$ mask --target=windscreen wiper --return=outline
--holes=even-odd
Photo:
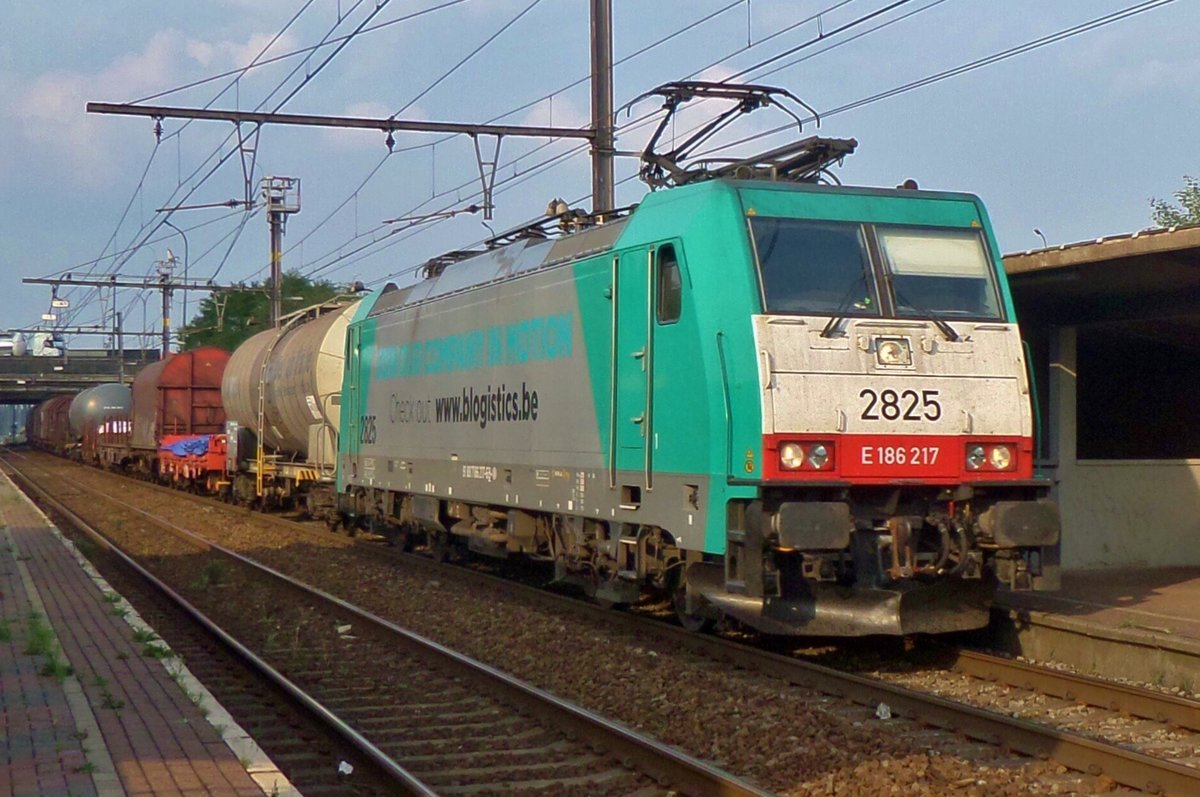
[[[931,321],[951,343],[960,341],[961,337],[949,323],[935,312],[914,303],[896,289],[893,282],[893,291],[897,301],[904,304],[916,311],[922,319]]]
[[[866,290],[867,282],[865,275],[861,275],[858,280],[851,284],[850,288],[840,302],[834,314],[827,323],[821,332],[820,337],[827,338],[832,337],[835,330],[847,316],[847,312],[851,306],[858,304],[852,300],[859,292],[860,284],[863,290]],[[868,295],[863,301],[868,307],[872,301]]]

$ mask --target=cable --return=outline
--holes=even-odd
[[[202,107],[209,108],[232,87],[237,86],[243,76],[252,69],[275,60],[271,59],[264,60],[263,57],[312,4],[315,0],[307,0],[284,25],[258,52],[246,65],[236,70],[232,70],[220,76],[237,75],[234,79],[227,84]],[[167,134],[166,138],[178,137],[194,120],[190,119],[185,121],[179,128]],[[160,94],[147,98],[136,100],[131,104],[141,103],[156,96],[164,96]]]
[[[423,90],[394,113],[393,117],[398,116],[418,101],[489,45],[539,4],[542,0],[531,0],[533,1],[489,37]]]
[[[173,88],[154,93],[130,102],[130,104],[139,104],[193,88],[233,75],[241,76],[252,69],[280,62],[296,56],[314,53],[323,47],[332,46],[350,37],[350,33],[341,37],[336,37],[322,43],[294,50],[268,59],[256,60],[248,65],[187,83]],[[413,12],[363,29],[360,33],[364,34],[373,32],[469,1],[470,0],[449,0],[439,5]],[[309,0],[301,11],[305,10],[313,0]],[[264,50],[269,49],[270,43]]]
[[[142,239],[135,244],[125,248],[130,253],[113,268],[118,269],[128,261],[132,254],[141,249],[153,234],[162,227],[164,221],[170,218],[174,211],[166,211],[164,215],[158,219],[157,223],[149,222],[143,223],[139,229],[134,235],[132,240]],[[339,46],[320,64],[316,70],[308,74],[276,107],[277,111],[316,76],[339,52],[362,31],[365,21],[355,30],[345,36]],[[166,204],[182,204],[212,176],[234,153],[240,151],[240,141],[239,147],[231,150],[229,154],[219,158],[216,163],[179,201],[175,203],[175,198],[184,182],[180,182],[179,186],[171,194]],[[192,180],[214,156],[219,154],[221,148],[233,137],[235,130],[225,137],[213,152],[189,175],[188,180]],[[295,74],[296,70],[292,70],[255,109],[258,110],[285,85],[288,80]],[[323,38],[322,42],[335,31],[364,0],[358,0],[346,15],[340,18],[329,30]],[[391,0],[376,0],[375,8],[367,18],[367,22],[376,15]],[[236,229],[235,244],[245,227],[245,218]],[[298,15],[304,11],[309,5],[305,5],[287,24],[284,30],[292,24]],[[73,311],[72,317],[78,313],[78,308]],[[265,52],[265,47],[259,55]],[[148,226],[150,231],[145,232]],[[276,36],[282,35],[282,31]],[[313,0],[309,0],[310,5]]]
[[[394,113],[392,117],[397,117],[427,94],[484,49],[493,43],[505,32],[542,1],[534,0],[490,35],[479,45]],[[287,252],[292,251],[320,229],[357,196],[359,193],[378,172],[395,151],[389,150],[350,194],[300,239],[287,248]],[[251,275],[251,279],[268,268],[269,264],[259,268]],[[362,236],[356,234],[355,239]],[[372,232],[380,228],[376,227]]]
[[[906,4],[911,0],[896,0],[884,7],[859,17],[827,33],[819,32],[816,37],[775,55],[759,63],[738,71],[719,82],[725,83],[775,62],[815,43],[850,29]]]
[[[833,116],[887,99],[973,71],[1073,37],[1141,14],[1172,3],[1177,0],[1148,0],[1029,41],[1024,43],[896,87],[822,112],[822,118]],[[793,126],[784,125],[730,142],[698,155],[708,155],[781,132]]]
[[[935,83],[1066,39],[1146,12],[1171,3],[1176,0],[1148,0],[1113,13],[1102,16],[1026,43],[927,77],[823,112],[822,117],[832,116]],[[791,123],[728,143],[701,154],[708,155],[790,129],[795,125]],[[945,0],[935,1],[905,16],[876,27],[875,30],[937,5]],[[389,274],[373,283],[420,270],[418,266]],[[618,184],[625,184],[632,176],[621,180]],[[380,249],[388,248],[395,243],[390,243]]]
[[[300,83],[290,91],[284,99],[277,103],[272,112],[277,112],[314,78],[346,47],[360,34],[362,30],[391,0],[375,0],[376,4],[375,8],[357,28],[344,38],[326,58],[315,69],[307,73]],[[301,63],[297,65],[286,79],[290,79],[300,68]],[[352,13],[364,0],[358,0],[348,13]],[[274,92],[267,97],[273,96]]]
[[[746,0],[734,0],[722,7],[645,46],[638,49],[614,62],[614,67],[622,65],[657,47],[746,2]],[[485,123],[493,123],[527,109],[583,83],[590,79],[590,73],[568,83],[556,90],[489,119]],[[300,239],[287,248],[285,254],[301,244],[325,224],[360,192],[382,164],[382,160],[350,195],[345,198],[335,209]],[[445,135],[429,143],[393,149],[389,155],[429,148],[429,150],[456,137],[455,135]],[[351,243],[359,237],[378,231],[382,227],[378,227],[365,233],[357,234],[347,243]],[[408,210],[405,215],[415,212],[419,207]],[[255,274],[261,273],[267,266],[262,266]],[[547,144],[535,148],[533,152],[538,151]],[[520,160],[505,163],[506,167]],[[763,41],[768,40],[779,34],[774,34]],[[853,0],[841,0],[844,4]],[[527,152],[521,159],[531,154]]]

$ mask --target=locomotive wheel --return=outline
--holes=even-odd
[[[460,562],[465,556],[465,546],[459,543],[449,534],[445,532],[430,532],[429,537],[429,549],[435,561],[443,563],[453,563]]]
[[[431,532],[429,535],[429,550],[435,562],[443,563],[451,561],[452,555],[452,546],[449,539],[449,535],[444,532]]]
[[[686,608],[686,587],[681,578],[679,583],[672,591],[672,603],[676,616],[682,627],[691,632],[698,633],[706,633],[712,630],[716,623],[713,618],[688,612]]]

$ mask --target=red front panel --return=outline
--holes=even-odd
[[[857,484],[877,485],[894,483],[949,484],[977,481],[1026,480],[1032,478],[1033,464],[1032,438],[968,435],[860,435],[856,434],[798,435],[764,435],[763,473],[766,480],[800,482],[845,481]],[[787,442],[808,443],[822,442],[832,449],[831,461],[822,469],[803,468],[799,470],[784,469],[780,464],[779,447]],[[1006,444],[1013,452],[1013,466],[1003,471],[987,468],[971,471],[966,464],[967,447],[972,444]]]

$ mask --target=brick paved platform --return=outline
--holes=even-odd
[[[1065,572],[1061,591],[1050,593],[1001,593],[996,603],[1010,623],[1009,646],[1014,652],[1040,659],[1060,661],[1101,674],[1200,692],[1200,567],[1177,567]]]
[[[0,641],[0,794],[15,797],[106,797],[153,795],[260,797],[264,794],[293,795],[298,793],[178,660],[143,656],[143,645],[134,641],[134,629],[143,623],[8,479],[0,475]]]

